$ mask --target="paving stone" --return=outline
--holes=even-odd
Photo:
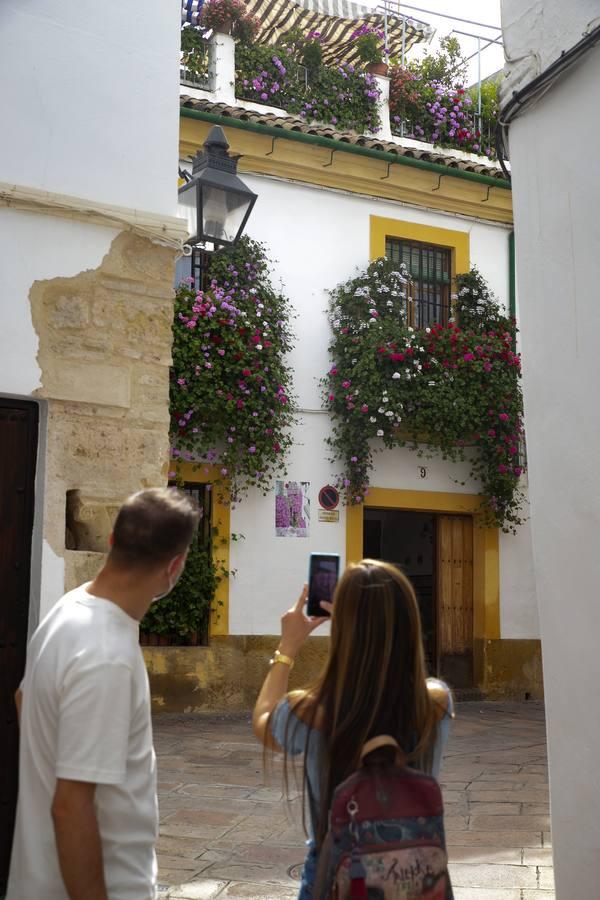
[[[536,868],[517,865],[450,863],[450,872],[453,885],[458,887],[499,888],[537,888],[538,884]]]
[[[224,898],[254,900],[296,900],[297,878],[305,851],[299,800],[286,804],[282,799],[282,768],[275,758],[268,778],[264,777],[261,747],[253,740],[249,716],[189,716],[156,717],[155,729],[160,785],[161,835],[158,845],[161,889],[158,896],[182,900],[208,900]],[[476,703],[460,703],[443,769],[447,840],[457,900],[552,900],[554,896],[548,806],[548,792],[543,711],[540,705]]]
[[[220,900],[224,898],[251,900],[296,900],[298,893],[298,887],[289,888],[285,888],[281,885],[274,886],[243,882],[233,882],[226,887],[218,896]]]
[[[489,829],[514,831],[515,830],[538,830],[542,831],[550,825],[550,821],[549,816],[497,815],[478,814],[471,816],[469,826],[471,830]]]
[[[226,881],[202,880],[179,885],[176,889],[170,891],[168,895],[169,899],[173,898],[177,900],[211,900],[219,895],[220,891],[227,885]]]

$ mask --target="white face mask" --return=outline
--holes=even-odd
[[[163,599],[170,594],[179,580],[183,572],[183,566],[179,573],[174,579],[169,572],[168,577],[168,587],[166,591],[157,595],[152,598],[152,603],[158,602]]]

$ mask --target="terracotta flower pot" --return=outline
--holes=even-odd
[[[368,73],[372,75],[387,76],[389,69],[388,64],[384,62],[378,63],[371,63],[367,64],[366,68]]]
[[[233,27],[233,20],[227,18],[222,24],[213,26],[216,33],[227,35],[231,35]]]

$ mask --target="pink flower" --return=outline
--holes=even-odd
[[[472,353],[465,353],[463,357],[464,361],[468,362],[470,361],[474,361],[476,356]]]
[[[509,419],[509,415],[505,413],[500,413],[499,415],[499,419],[502,421],[508,421]]]
[[[177,381],[178,385],[183,386],[187,385],[186,384],[186,380],[183,378],[179,378]]]
[[[224,476],[226,476],[228,473],[227,467],[226,469],[225,467],[221,469],[221,474]]]
[[[251,455],[252,454],[256,453],[256,447],[253,445],[249,447],[248,451]]]
[[[342,387],[345,389],[349,388],[351,386],[351,382],[349,381],[345,381],[342,383]]]
[[[498,465],[498,471],[500,474],[504,474],[508,471],[506,465],[502,464],[502,463]]]
[[[332,393],[330,393],[328,397],[329,402],[333,402],[335,398],[335,395]]]
[[[356,463],[358,460],[359,459],[355,456],[352,456],[350,461],[353,463]]]
[[[496,437],[496,431],[493,429],[489,429],[487,433],[488,433],[488,436],[493,438]]]
[[[361,407],[361,412],[363,413],[367,413],[369,410],[369,408],[367,404],[363,404]]]
[[[236,405],[237,409],[243,409],[244,405],[244,404],[243,400],[239,399],[236,401]]]
[[[338,374],[338,371],[336,367],[334,365],[330,370],[329,374],[334,376]]]
[[[518,477],[522,475],[523,470],[522,467],[519,466],[515,466],[513,470],[516,477],[517,476]]]

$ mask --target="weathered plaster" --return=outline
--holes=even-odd
[[[174,251],[127,232],[117,235],[99,267],[68,278],[59,277],[34,283],[30,292],[32,320],[39,339],[38,361],[41,371],[41,386],[35,394],[48,400],[44,537],[54,554],[66,560],[65,581],[71,588],[83,572],[90,573],[89,557],[79,559],[78,552],[106,550],[109,531],[119,502],[134,489],[165,483],[169,451],[168,377],[171,359]],[[65,554],[67,493],[72,491],[70,505],[75,527],[70,530],[69,553]]]

